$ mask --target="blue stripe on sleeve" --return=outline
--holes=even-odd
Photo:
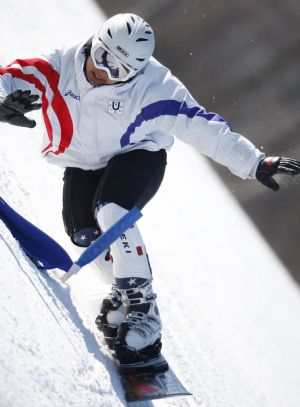
[[[183,102],[172,100],[163,100],[161,101],[155,102],[143,108],[136,118],[134,122],[130,124],[127,130],[121,138],[120,143],[122,148],[130,144],[130,139],[131,135],[135,132],[136,128],[141,126],[144,121],[148,121],[159,117],[163,115],[176,116],[180,114],[185,115],[189,118],[194,118],[192,117],[198,116],[202,117],[209,121],[213,121],[222,122],[226,123],[224,119],[217,114],[213,113],[207,113],[204,109],[197,106],[189,108],[186,103],[187,102]]]

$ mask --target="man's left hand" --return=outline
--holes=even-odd
[[[300,161],[289,158],[281,157],[265,157],[259,164],[256,173],[256,177],[259,182],[266,186],[274,191],[278,191],[280,187],[278,183],[274,180],[273,175],[280,174],[284,174],[294,176],[300,173]]]

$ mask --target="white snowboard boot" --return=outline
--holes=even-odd
[[[126,310],[126,320],[120,326],[113,345],[117,358],[121,364],[129,364],[142,362],[146,362],[159,356],[161,348],[161,331],[162,325],[156,301],[156,294],[152,292],[151,280],[147,280],[139,278],[117,279],[118,290],[122,295],[122,300]],[[132,288],[122,288],[120,287],[131,287]]]

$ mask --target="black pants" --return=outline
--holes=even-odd
[[[159,188],[164,176],[166,164],[166,151],[150,152],[146,150],[136,150],[126,153],[114,156],[109,162],[106,168],[93,171],[70,167],[66,168],[64,175],[63,198],[63,209],[62,214],[66,232],[71,238],[74,243],[77,244],[74,240],[74,234],[79,231],[92,228],[99,229],[94,217],[94,213],[97,206],[102,203],[113,202],[128,210],[135,206],[141,209],[146,205],[155,194]]]

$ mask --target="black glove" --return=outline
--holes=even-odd
[[[0,104],[0,121],[9,123],[13,125],[25,127],[32,128],[36,126],[36,122],[34,120],[27,118],[24,114],[34,110],[40,109],[42,105],[41,103],[34,103],[39,99],[39,95],[32,95],[30,90],[17,90],[7,96]]]
[[[284,174],[294,176],[300,173],[300,161],[288,158],[282,157],[265,157],[259,164],[256,173],[256,177],[259,182],[276,192],[280,187],[278,183],[273,179],[273,175],[278,174]]]

